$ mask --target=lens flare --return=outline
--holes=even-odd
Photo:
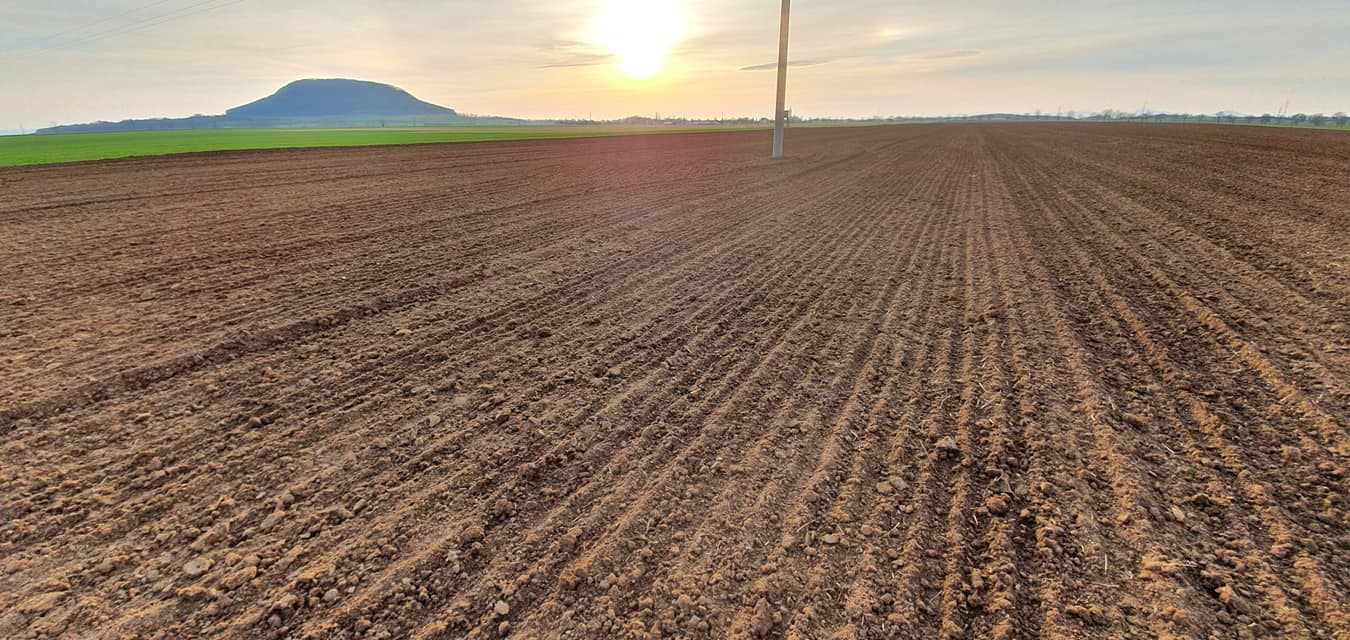
[[[595,25],[593,33],[594,40],[605,47],[618,58],[618,68],[625,75],[634,79],[648,79],[660,73],[672,48],[682,35],[683,29],[681,16],[674,0],[609,0]]]

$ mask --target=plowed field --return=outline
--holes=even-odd
[[[143,638],[1350,638],[1350,135],[1233,127],[1029,124],[793,130],[787,161],[770,162],[765,132],[443,146],[228,153],[0,170],[0,637]]]

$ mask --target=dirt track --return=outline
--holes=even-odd
[[[605,638],[609,637],[956,638],[1350,637],[1350,134],[1257,128],[1114,125],[939,126],[793,131],[789,161],[769,163],[762,132],[525,143],[219,154],[0,171],[0,637]]]

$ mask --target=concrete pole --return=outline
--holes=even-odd
[[[777,69],[777,95],[775,117],[775,128],[773,148],[773,159],[783,158],[784,153],[784,131],[786,122],[785,101],[786,84],[788,61],[788,45],[790,0],[782,0],[779,55]]]

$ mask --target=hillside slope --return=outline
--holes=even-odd
[[[512,118],[469,116],[459,114],[453,109],[422,101],[404,90],[387,84],[352,79],[305,79],[289,83],[271,95],[247,104],[229,109],[222,115],[196,115],[184,118],[154,118],[55,126],[38,130],[39,134],[207,129],[274,128],[312,128],[464,126],[523,124],[522,120]]]
[[[402,89],[390,85],[367,81],[343,79],[306,79],[290,83],[268,97],[226,111],[226,118],[279,118],[396,116],[457,115],[453,109],[422,101]]]

